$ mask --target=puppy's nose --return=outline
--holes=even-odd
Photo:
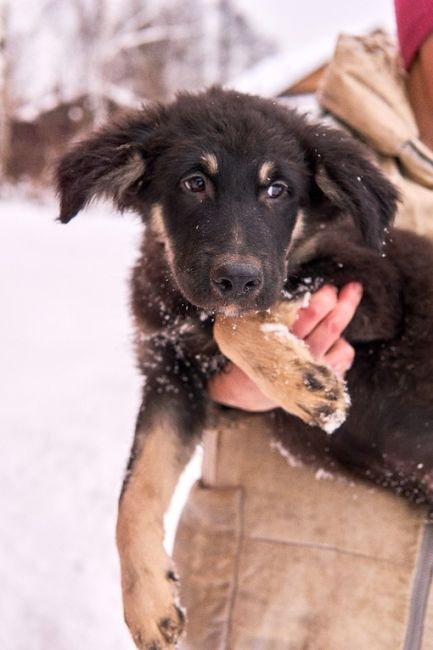
[[[257,293],[263,281],[263,274],[261,268],[253,263],[237,261],[226,262],[216,267],[211,274],[211,278],[214,288],[223,296],[227,298],[237,298]]]

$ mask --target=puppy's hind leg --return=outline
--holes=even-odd
[[[147,382],[144,404],[139,414],[136,433],[127,475],[120,499],[117,529],[117,542],[120,559],[125,619],[136,645],[141,650],[162,650],[174,648],[183,631],[185,617],[177,601],[177,579],[171,560],[164,551],[163,544],[164,535],[163,519],[180,474],[195,448],[197,437],[194,433],[201,430],[203,423],[203,402],[197,400],[197,383],[194,390],[194,381],[179,382],[174,394],[161,394],[150,377]]]

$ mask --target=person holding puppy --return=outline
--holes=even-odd
[[[216,403],[251,413],[241,417],[217,408],[214,428],[205,434],[202,481],[194,487],[180,522],[174,555],[182,580],[182,602],[188,609],[187,636],[182,646],[186,650],[282,650],[308,648],[316,650],[416,650],[433,647],[433,589],[429,591],[433,570],[433,525],[428,523],[429,513],[374,485],[339,472],[303,464],[295,457],[281,454],[260,414],[277,407],[233,364],[210,383],[209,392]],[[341,36],[317,95],[325,115],[364,142],[390,179],[396,184],[402,197],[396,224],[433,237],[433,4],[428,0],[395,0],[401,59],[393,43],[381,32],[362,38]],[[309,305],[301,309],[292,333],[304,340],[315,357],[331,366],[342,377],[353,362],[354,350],[343,335],[362,297],[362,286],[353,282],[338,292],[333,286],[324,286],[312,296]]]

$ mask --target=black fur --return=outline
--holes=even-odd
[[[347,422],[331,437],[280,411],[280,434],[288,446],[307,456],[327,456],[416,500],[433,501],[433,244],[411,233],[395,230],[387,234],[396,208],[397,194],[355,141],[338,131],[312,123],[271,101],[215,89],[199,95],[182,95],[169,106],[147,109],[129,116],[122,124],[111,125],[78,146],[61,161],[58,174],[62,222],[68,222],[92,199],[104,194],[120,208],[137,211],[147,225],[140,258],[132,278],[133,309],[137,324],[137,350],[140,366],[147,379],[138,427],[144,430],[161,411],[169,413],[185,445],[201,433],[206,415],[206,382],[224,363],[211,337],[214,313],[266,309],[281,297],[283,289],[296,293],[307,278],[334,283],[338,288],[355,279],[364,285],[364,299],[345,334],[356,350],[356,359],[347,379],[353,404]],[[258,183],[259,171],[265,161],[271,163],[268,180]],[[208,154],[215,156],[219,170],[209,169]]]

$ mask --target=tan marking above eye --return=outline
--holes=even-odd
[[[275,164],[269,161],[265,161],[260,167],[258,173],[258,178],[260,186],[265,186],[269,184],[271,180],[271,175],[275,168]]]
[[[216,155],[208,152],[201,155],[201,159],[205,165],[210,175],[216,175],[218,172],[218,161]]]

